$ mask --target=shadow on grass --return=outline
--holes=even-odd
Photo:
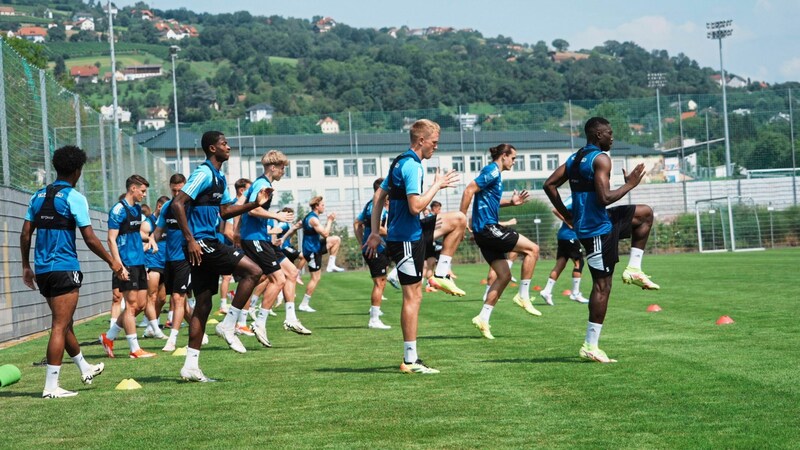
[[[418,339],[426,339],[439,340],[462,339],[483,339],[479,336],[468,336],[464,335],[460,336],[443,336],[439,335],[441,336],[418,336]]]
[[[348,316],[367,316],[370,314],[366,313],[335,313],[331,315]]]
[[[313,329],[326,329],[330,330],[343,329],[364,329],[366,330],[368,328],[361,326],[338,326],[320,327],[318,326]]]
[[[387,366],[385,367],[375,367],[353,368],[325,368],[315,369],[316,372],[331,373],[386,373],[397,374],[398,370],[397,366]]]
[[[588,362],[575,357],[561,356],[563,357],[526,358],[505,359],[491,360],[485,360],[480,362],[487,363],[510,363],[514,364],[529,363],[581,363]]]
[[[42,394],[42,391],[30,392],[16,392],[0,391],[0,398],[28,397],[31,398],[41,398]]]

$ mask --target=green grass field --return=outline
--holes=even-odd
[[[600,345],[620,363],[608,365],[580,361],[577,354],[586,330],[587,308],[559,295],[553,308],[536,301],[545,316],[530,317],[510,301],[515,291],[507,291],[491,318],[496,341],[483,340],[469,321],[480,311],[486,265],[457,266],[458,283],[469,295],[459,299],[439,294],[425,294],[418,343],[421,358],[443,372],[435,376],[408,376],[397,371],[403,353],[399,323],[400,293],[387,286],[384,321],[394,327],[390,331],[367,330],[370,282],[364,271],[324,275],[312,303],[318,313],[298,313],[313,336],[299,336],[280,329],[284,309],[267,323],[274,349],[262,349],[254,338],[243,338],[248,354],[235,354],[215,336],[201,354],[200,364],[206,374],[221,380],[212,384],[183,383],[177,375],[184,358],[162,354],[151,360],[127,360],[125,340],[117,340],[117,359],[107,359],[97,344],[82,347],[90,362],[104,361],[107,369],[90,387],[81,386],[76,368],[68,363],[62,371],[62,387],[81,391],[77,398],[49,401],[40,399],[45,369],[31,365],[44,357],[46,337],[0,351],[0,364],[13,363],[22,369],[22,381],[0,390],[3,438],[0,447],[21,449],[57,446],[61,448],[534,448],[796,448],[800,411],[800,361],[797,305],[800,295],[794,272],[800,257],[800,249],[732,254],[647,255],[644,266],[663,290],[649,293],[616,281]],[[80,341],[91,341],[108,326],[106,316],[75,328]],[[131,376],[143,385],[141,390],[115,391],[115,384]],[[533,282],[542,286],[553,261],[540,261]],[[555,287],[558,293],[571,286],[567,272]],[[737,323],[716,327],[715,320],[729,314]],[[144,348],[159,352],[162,343],[141,339]],[[664,311],[646,314],[646,307],[657,302]]]
[[[146,64],[161,65],[166,69],[165,61],[150,54],[143,53],[141,54],[122,54],[116,56],[117,70],[127,67]],[[101,78],[107,72],[111,72],[111,60],[109,55],[100,55],[96,56],[90,56],[66,59],[65,64],[68,69],[77,66],[94,66],[96,62],[100,62],[101,65],[99,69]]]

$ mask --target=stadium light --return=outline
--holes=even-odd
[[[176,78],[175,69],[175,58],[177,57],[177,53],[181,50],[179,46],[173,45],[169,47],[172,66],[172,70],[174,113],[175,130],[176,152],[177,166],[176,171],[180,173],[182,172],[182,163],[180,143],[177,98]]]
[[[666,78],[664,73],[648,73],[647,77],[648,81],[648,88],[656,88],[657,104],[658,130],[659,132],[659,147],[663,148],[662,122],[661,118],[660,101],[660,89],[666,85]]]
[[[731,177],[733,172],[731,163],[728,119],[726,89],[727,80],[723,63],[722,40],[723,39],[732,35],[732,20],[711,22],[707,23],[707,37],[713,40],[718,39],[719,47],[721,74],[721,81],[723,96],[723,110],[726,162],[726,176]]]

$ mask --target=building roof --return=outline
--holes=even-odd
[[[31,36],[41,36],[43,37],[47,35],[47,29],[40,27],[20,27],[16,35],[24,37]]]
[[[148,148],[152,151],[174,150],[176,148],[175,133],[175,129],[173,125],[159,130],[137,133],[134,138],[138,144]],[[202,135],[185,129],[179,129],[181,148],[193,148],[196,144],[199,149]]]
[[[253,105],[245,111],[249,112],[261,110],[272,111],[274,111],[274,107],[272,105],[265,103],[261,103],[254,105]]]
[[[99,69],[95,66],[89,65],[91,66],[75,66],[70,69],[70,76],[76,76],[86,77],[97,76],[99,73]]]

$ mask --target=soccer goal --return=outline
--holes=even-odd
[[[765,250],[762,244],[760,224],[755,203],[751,197],[732,196],[705,199],[696,201],[696,216],[699,251],[704,253],[713,252]]]

